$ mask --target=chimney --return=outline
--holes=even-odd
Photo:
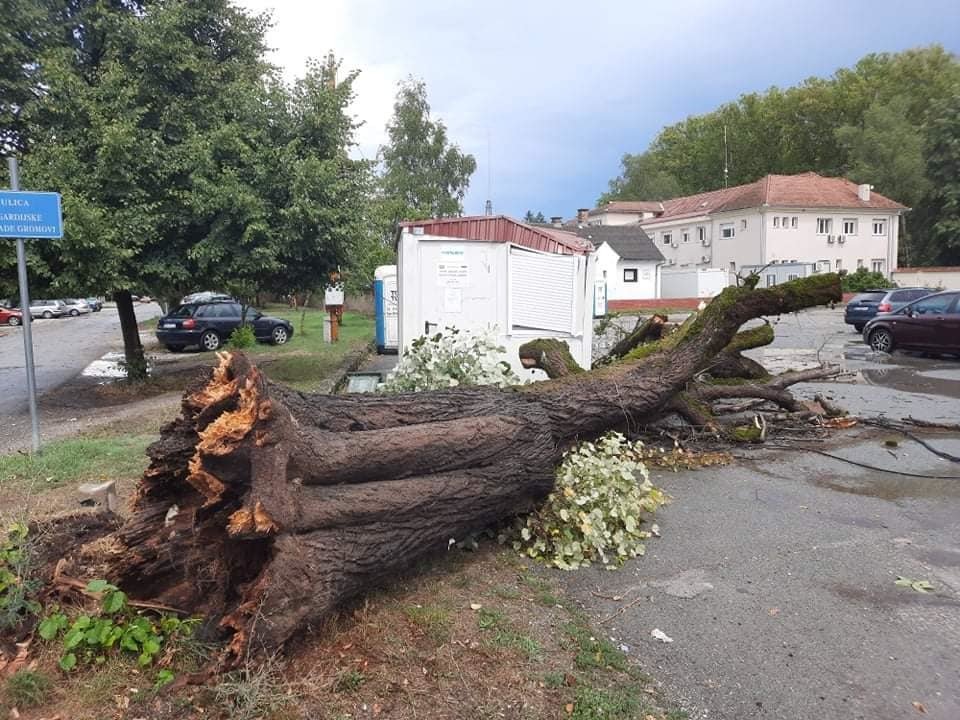
[[[871,191],[873,186],[869,184],[860,184],[858,187],[858,196],[861,201],[865,202],[869,202],[871,197]]]
[[[563,220],[562,216],[552,216],[550,220],[551,223],[554,227],[559,228],[563,226]]]
[[[579,208],[577,211],[577,222],[580,224],[586,224],[588,221],[589,212],[589,208]]]

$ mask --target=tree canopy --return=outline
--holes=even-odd
[[[868,54],[852,68],[841,69],[828,78],[811,78],[794,87],[747,94],[709,113],[691,117],[662,129],[643,153],[623,155],[621,174],[612,181],[599,203],[617,199],[652,200],[716,189],[724,186],[724,132],[726,128],[730,185],[749,183],[769,173],[790,174],[811,171],[872,183],[877,191],[918,210],[907,219],[908,234],[900,248],[910,262],[960,263],[960,253],[944,245],[947,239],[933,228],[949,228],[956,219],[956,209],[935,186],[950,174],[949,152],[943,144],[949,136],[951,101],[960,96],[960,62],[939,45],[897,53]]]
[[[387,126],[388,143],[379,149],[383,171],[381,183],[384,198],[393,205],[393,213],[398,220],[456,216],[462,214],[462,204],[472,175],[476,169],[476,160],[472,155],[463,153],[458,146],[449,141],[446,127],[442,121],[432,119],[424,82],[410,78],[401,82],[396,98],[393,115]]]

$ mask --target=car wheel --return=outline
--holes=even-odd
[[[177,353],[184,351],[185,346],[181,344],[167,344],[166,347],[170,352]]]
[[[286,327],[280,326],[273,327],[271,334],[271,343],[275,345],[281,345],[286,343],[289,338],[289,333]]]
[[[870,333],[868,342],[872,350],[879,352],[891,353],[894,348],[894,339],[892,333],[885,328],[878,328]]]
[[[858,325],[854,325],[854,328],[856,332],[861,333],[864,327],[863,323]]]
[[[20,325],[20,318],[19,318],[15,316],[11,316],[8,320],[8,324],[11,326],[16,326]]]
[[[214,330],[209,330],[204,332],[200,340],[200,348],[207,351],[215,351],[219,349],[222,342],[220,337]]]
[[[70,311],[70,315],[73,317],[75,317],[79,315],[79,311],[75,309],[74,309]]]
[[[44,311],[41,316],[45,319],[50,319],[54,316],[53,315],[50,311]]]

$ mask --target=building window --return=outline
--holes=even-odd
[[[773,228],[779,228],[780,226],[780,216],[774,216],[773,219]]]
[[[776,274],[766,274],[766,286],[771,287],[776,285]]]
[[[702,243],[705,241],[706,237],[705,227],[699,226],[697,229],[698,238],[698,242]]]
[[[857,259],[857,269],[863,268],[864,267],[864,263],[863,259]]]
[[[602,276],[605,281],[607,277],[607,270],[603,270],[602,272]]]
[[[633,283],[637,282],[637,269],[633,268],[624,269],[623,281]]]
[[[817,234],[822,235],[826,235],[832,232],[832,218],[817,218]]]
[[[843,233],[846,237],[850,235],[855,236],[857,233],[857,220],[849,218],[844,218],[842,223],[843,227]]]
[[[871,261],[872,271],[874,272],[883,273],[884,269],[885,261],[882,259],[874,259]]]
[[[665,245],[670,245],[672,242],[672,233],[664,232],[662,235],[662,243]]]
[[[683,243],[688,243],[690,238],[690,234],[688,229],[684,229],[682,232],[682,239]]]
[[[744,230],[747,228],[747,221],[746,219],[742,219],[741,222],[741,229]]]
[[[732,274],[736,272],[736,265],[735,261],[730,261],[729,266],[729,270]]]
[[[720,225],[720,230],[721,238],[725,239],[729,239],[735,237],[735,228],[733,223],[724,223]]]
[[[791,225],[792,229],[797,229],[798,227],[798,217],[794,215],[791,219]]]
[[[788,226],[789,219],[786,215],[781,218],[781,223],[783,228],[786,229]]]
[[[835,262],[835,270],[839,272],[842,268],[842,259],[838,258],[837,258]]]
[[[830,260],[819,260],[817,263],[817,272],[830,272]]]
[[[799,275],[797,274],[789,274],[788,276],[788,280],[790,281],[799,279]]]
[[[886,221],[882,219],[874,219],[872,225],[873,223],[873,236],[881,236],[886,234]]]

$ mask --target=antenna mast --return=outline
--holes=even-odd
[[[727,130],[725,123],[723,126],[723,141],[724,163],[724,167],[723,171],[724,177],[724,188],[728,188],[728,176],[729,172],[728,163]]]
[[[491,194],[491,152],[490,131],[487,127],[487,199],[485,205],[485,216],[492,216],[493,212]]]

